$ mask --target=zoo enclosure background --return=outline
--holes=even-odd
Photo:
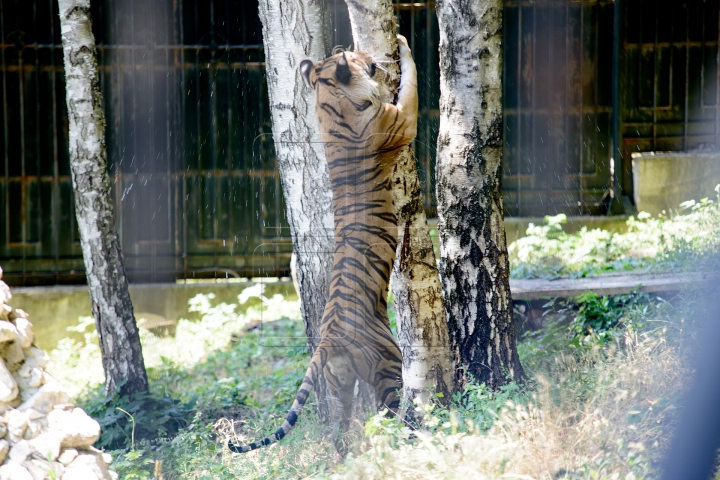
[[[287,273],[291,246],[274,154],[265,79],[261,28],[255,1],[207,0],[105,0],[91,2],[107,121],[108,160],[126,269],[131,281],[171,281],[181,278],[278,275]],[[504,0],[504,207],[507,216],[534,216],[557,213],[598,215],[607,213],[613,161],[613,114],[617,114],[622,195],[632,195],[631,152],[717,147],[718,141],[718,28],[720,0],[624,0],[618,6],[621,29],[614,29],[615,2],[604,0]],[[0,85],[3,109],[0,119],[0,260],[9,284],[23,285],[84,282],[84,267],[74,215],[67,145],[67,125],[62,51],[56,0],[2,0],[0,7]],[[433,2],[395,2],[402,32],[408,37],[419,69],[420,119],[415,149],[428,213],[434,217],[434,160],[438,115],[438,29]],[[347,8],[342,0],[332,0],[333,44],[352,44]],[[620,89],[614,109],[612,86],[616,74]],[[620,40],[619,56],[613,57],[613,39]]]

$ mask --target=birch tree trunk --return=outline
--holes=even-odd
[[[512,300],[509,285],[509,267],[503,214],[501,180],[502,170],[502,0],[466,0],[457,2],[441,0],[435,4],[440,27],[440,123],[437,148],[436,179],[441,257],[441,270],[450,335],[456,362],[459,367],[457,380],[461,386],[469,375],[495,389],[506,381],[506,371],[514,380],[523,380],[523,370],[517,354],[514,322],[512,318]]]
[[[422,194],[412,147],[402,148],[397,157],[397,166],[393,176],[393,195],[398,218],[399,235],[396,256],[391,282],[395,303],[398,334],[403,361],[403,394],[404,408],[411,407],[414,399],[428,400],[433,392],[442,393],[441,402],[449,401],[453,386],[454,367],[449,347],[448,332],[445,318],[442,291],[422,200]],[[398,64],[397,26],[391,0],[346,0],[349,10],[355,49],[368,52],[389,74],[385,80],[389,93],[383,101],[392,103],[394,94],[399,89],[400,71]]]
[[[297,68],[303,59],[311,58],[315,61],[324,58],[331,48],[329,35],[330,31],[329,10],[325,0],[259,0],[259,12],[263,27],[267,79],[274,141],[296,258],[296,270],[303,315],[310,351],[314,352],[320,340],[320,326],[330,285],[334,247],[332,196],[328,168],[314,108],[314,95]],[[329,418],[326,383],[322,377],[315,390],[319,403],[320,418],[325,423]]]
[[[64,56],[69,126],[69,148],[76,212],[93,312],[97,329],[106,379],[105,386],[106,394],[111,395],[117,391],[123,394],[149,391],[139,336],[122,261],[122,255],[114,220],[114,211],[107,168],[105,141],[105,124],[98,76],[97,55],[91,21],[89,0],[58,0]]]

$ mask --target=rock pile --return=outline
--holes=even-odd
[[[7,302],[12,298],[9,287],[2,280],[2,269],[0,269],[0,464],[0,480],[32,480],[49,479],[72,480],[108,480],[117,478],[117,474],[107,469],[112,457],[91,446],[100,436],[100,425],[80,408],[75,408],[59,382],[43,370],[50,358],[34,344],[33,327],[24,311],[10,307]]]

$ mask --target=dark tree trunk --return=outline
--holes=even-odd
[[[105,386],[106,394],[110,395],[117,391],[123,394],[148,391],[148,381],[144,365],[140,341],[122,261],[122,254],[114,221],[114,207],[111,199],[105,148],[105,124],[98,78],[97,55],[91,21],[89,0],[59,0],[59,13],[62,31],[69,126],[69,147],[76,213],[93,313],[97,329],[106,379]]]
[[[319,127],[314,109],[314,95],[297,68],[301,61],[309,57],[316,61],[322,59],[331,48],[329,36],[330,30],[329,11],[324,0],[259,0],[259,11],[263,29],[268,89],[271,110],[273,135],[296,259],[296,273],[309,347],[312,353],[320,342],[320,328],[331,280],[334,247],[332,195],[324,147],[320,140]],[[329,418],[329,404],[324,379],[322,375],[315,389],[321,421],[327,422]]]
[[[436,3],[440,32],[440,66],[441,74],[440,123],[437,152],[436,179],[441,255],[441,271],[450,336],[458,371],[457,378],[460,386],[467,381],[467,375],[494,388],[506,383],[506,376],[521,382],[523,374],[516,347],[515,329],[512,317],[512,300],[509,285],[509,267],[503,214],[501,181],[502,169],[502,0],[463,0],[456,2],[443,0]]]

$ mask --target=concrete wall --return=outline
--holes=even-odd
[[[720,153],[668,152],[661,153],[649,152],[632,154],[633,172],[634,198],[638,212],[644,211],[656,216],[664,210],[668,212],[672,209],[677,209],[680,203],[689,200],[699,200],[705,196],[715,200],[716,196],[714,189],[720,182]]]
[[[52,350],[59,339],[69,336],[83,338],[78,334],[68,334],[67,327],[77,325],[79,316],[92,316],[88,290],[86,286],[56,286],[52,287],[11,288],[13,297],[10,303],[15,308],[20,308],[28,312],[35,329],[41,333],[36,335],[38,346],[44,350]],[[175,324],[181,318],[198,319],[197,313],[188,312],[188,300],[198,294],[214,293],[216,297],[214,302],[237,303],[237,295],[253,283],[211,283],[206,282],[182,284],[130,284],[130,292],[136,319],[144,318],[148,320],[147,325],[151,327]],[[268,297],[279,292],[291,299],[297,299],[292,282],[274,282],[268,283],[265,292]]]

